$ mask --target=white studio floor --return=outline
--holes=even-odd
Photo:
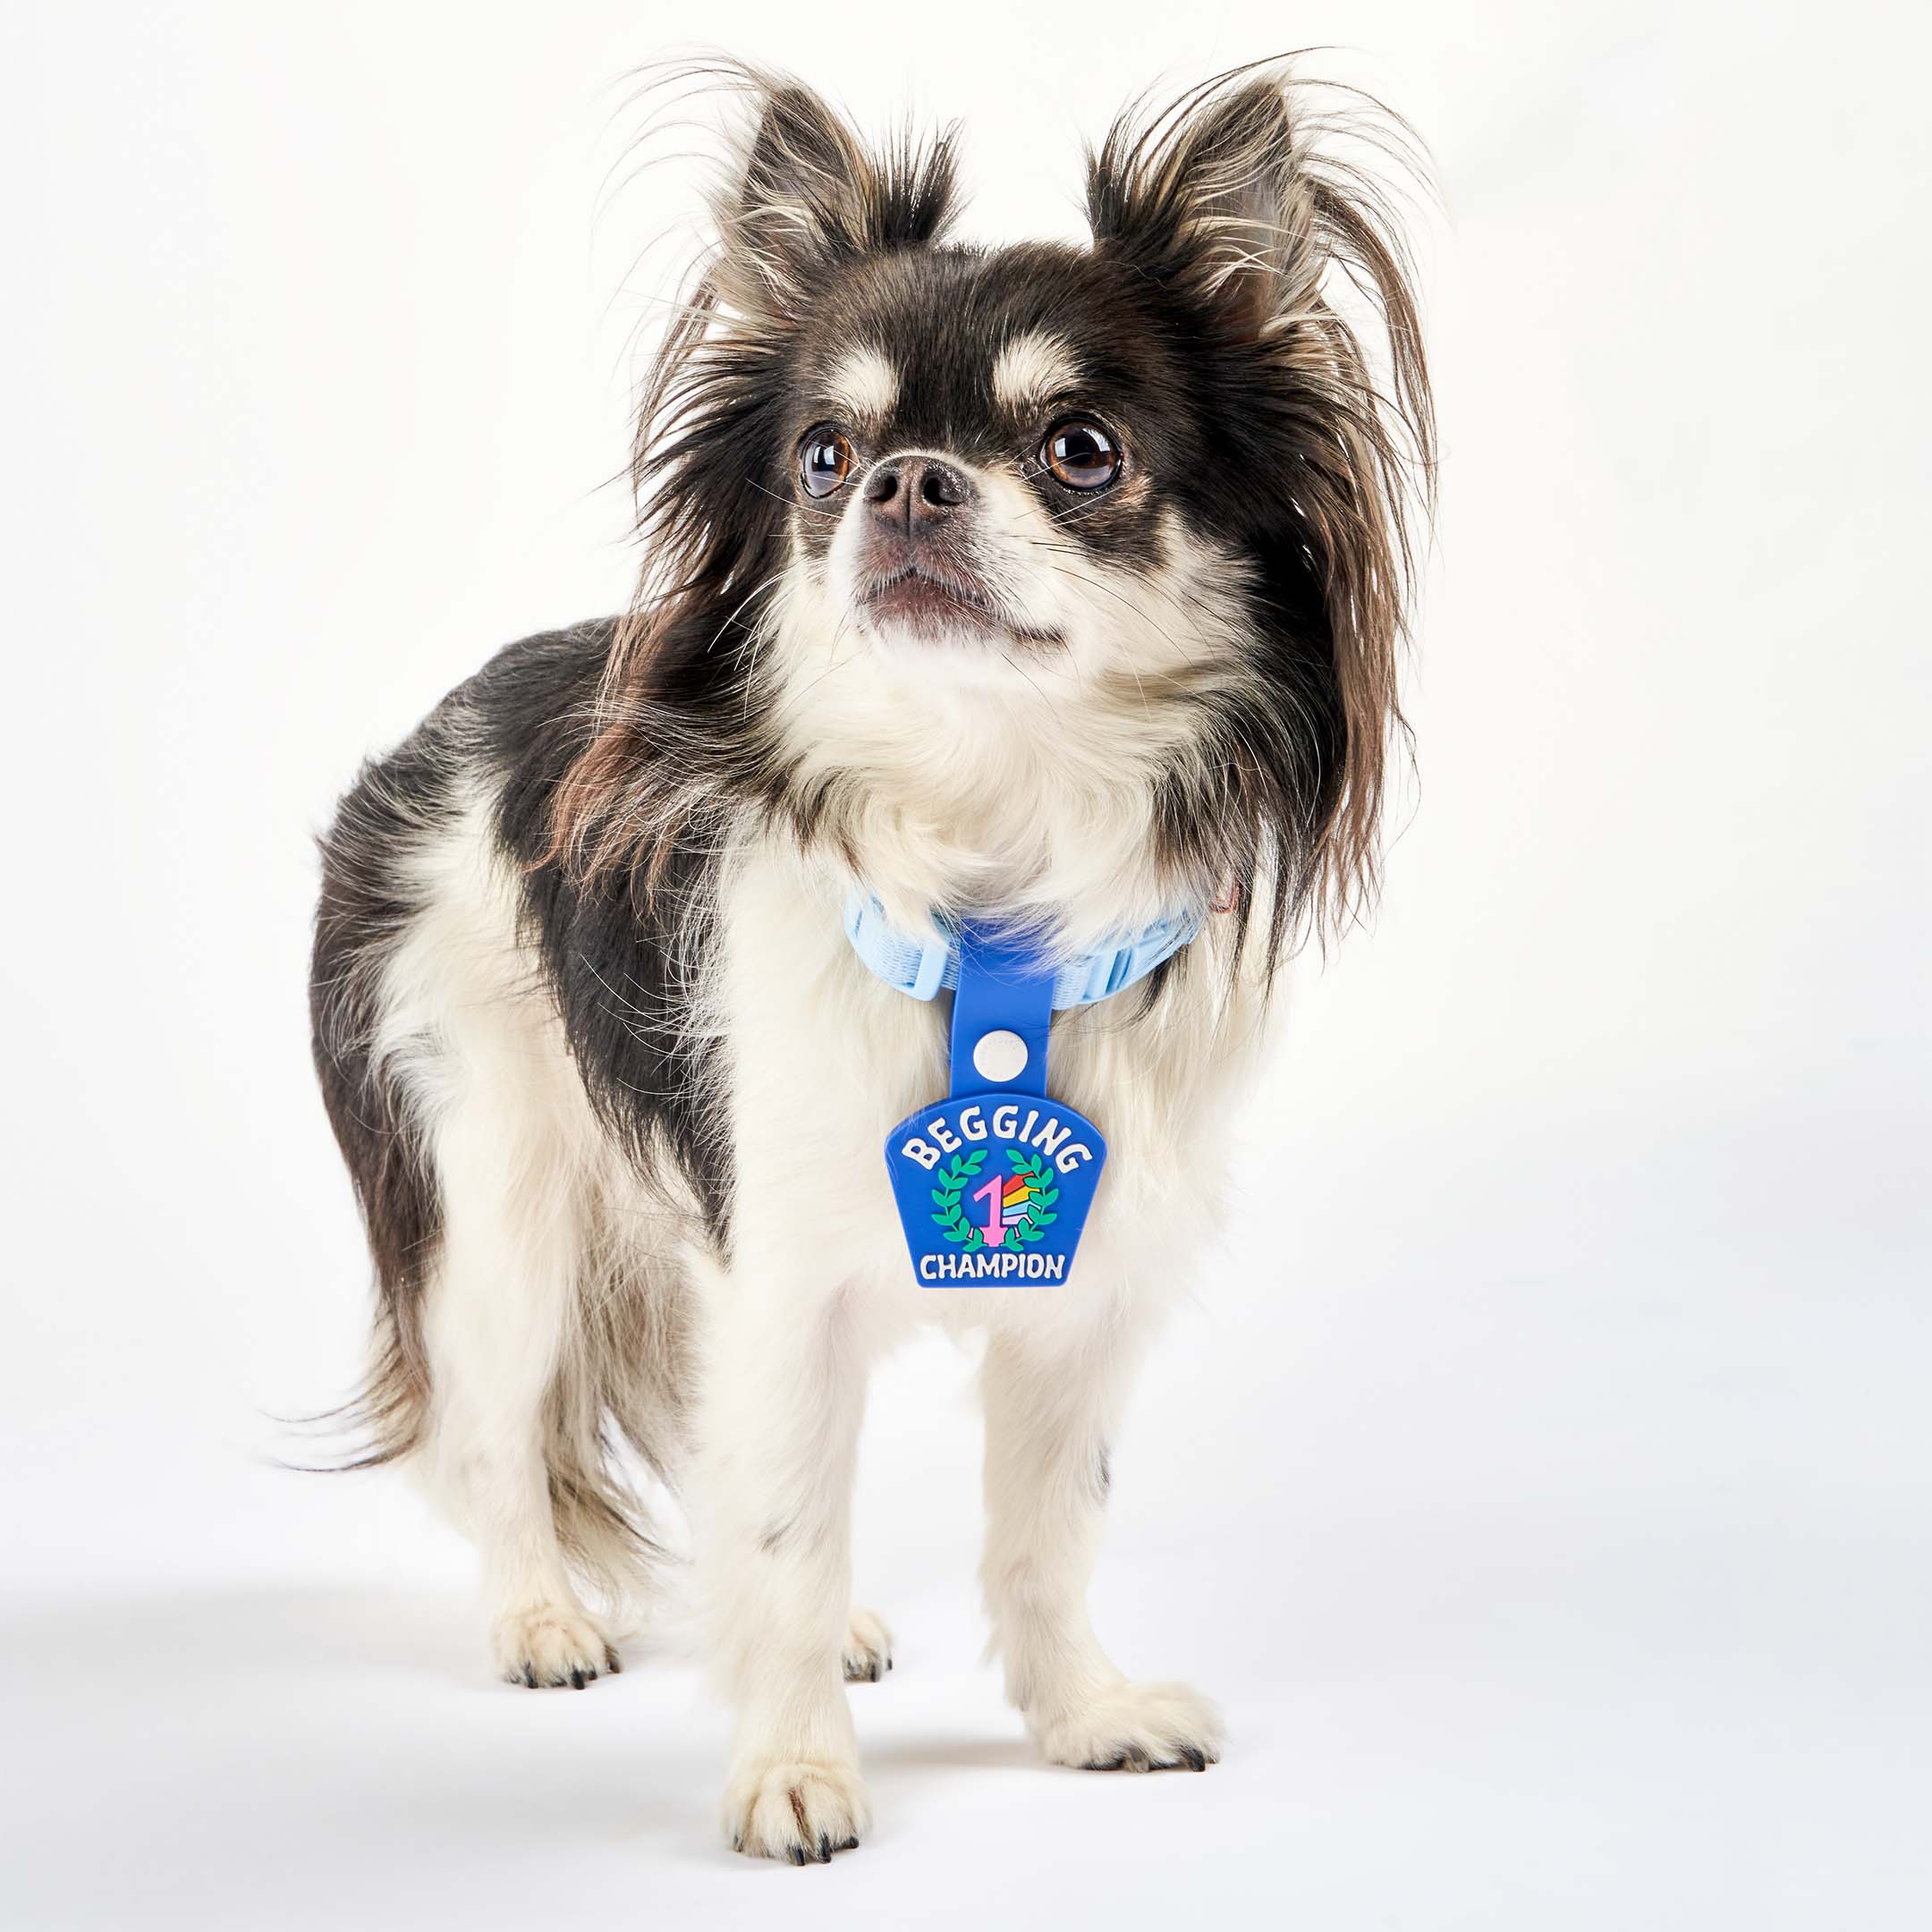
[[[68,1517],[21,1523],[21,1539],[78,1583],[12,1589],[4,1621],[6,1836],[0,1920],[8,1928],[533,1927],[624,1915],[706,1925],[794,1924],[971,1923],[1576,1928],[1913,1923],[1928,1899],[1931,1703],[1923,1661],[1932,1584],[1925,1528],[1924,1315],[1855,1248],[1826,1292],[1801,1239],[1724,1258],[1688,1229],[1674,1271],[1623,1224],[1530,1214],[1510,1245],[1489,1249],[1477,1216],[1436,1201],[1431,1266],[1428,1210],[1391,1217],[1368,1261],[1309,1255],[1311,1287],[1263,1293],[1256,1254],[1182,1320],[1144,1387],[1118,1461],[1113,1538],[1096,1595],[1100,1627],[1128,1669],[1194,1678],[1228,1707],[1231,1749],[1208,1775],[1102,1776],[1038,1767],[999,1699],[970,1599],[976,1437],[962,1361],[936,1340],[887,1365],[878,1380],[860,1504],[859,1590],[897,1626],[896,1670],[852,1693],[879,1824],[869,1844],[822,1870],[754,1865],[722,1849],[712,1816],[724,1727],[693,1665],[640,1636],[623,1676],[579,1693],[531,1694],[489,1682],[467,1591],[467,1555],[393,1478],[312,1479],[262,1467],[239,1441],[117,1441],[109,1418],[66,1441]],[[1361,1203],[1338,1199],[1321,1223],[1345,1227]],[[1556,1191],[1528,1174],[1517,1206]]]

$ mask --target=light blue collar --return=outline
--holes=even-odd
[[[891,924],[877,897],[857,889],[847,901],[844,921],[846,933],[858,957],[877,979],[919,1000],[930,1001],[942,990],[958,987],[961,957],[956,933],[949,929],[929,941],[905,932]],[[1191,942],[1202,930],[1204,910],[1190,904],[1169,913],[1132,936],[1122,936],[1067,961],[1055,978],[1052,1005],[1056,1012],[1093,1004],[1139,981]]]

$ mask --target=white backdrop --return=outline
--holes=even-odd
[[[1926,1157],[1927,520],[1925,21],[1907,9],[1681,6],[1636,0],[894,7],[16,6],[0,55],[11,290],[0,316],[6,378],[6,1180],[0,1922],[9,1928],[551,1925],[597,1911],[696,1922],[1173,1924],[1529,1928],[1900,1925],[1932,1910]],[[1423,246],[1445,427],[1445,511],[1411,690],[1420,767],[1375,927],[1297,972],[1286,1046],[1243,1135],[1240,1217],[1146,1382],[1122,1452],[1097,1621],[1130,1670],[1193,1676],[1229,1707],[1232,1750],[1211,1776],[1097,1779],[1035,1767],[976,1654],[977,1433],[962,1362],[935,1343],[879,1376],[860,1501],[860,1592],[897,1624],[899,1669],[854,1695],[881,1828],[861,1854],[804,1874],[730,1859],[712,1823],[724,1724],[691,1666],[646,1634],[625,1676],[581,1698],[512,1693],[486,1674],[462,1549],[395,1479],[285,1475],[273,1414],[320,1408],[353,1377],[366,1291],[357,1225],[309,1072],[302,991],[317,829],[349,775],[503,640],[623,600],[627,342],[670,268],[630,259],[691,211],[674,170],[609,196],[623,72],[694,37],[798,69],[876,126],[903,108],[967,118],[977,235],[1075,232],[1078,145],[1133,90],[1305,42],[1411,115],[1438,156],[1447,206]]]

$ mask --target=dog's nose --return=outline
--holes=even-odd
[[[974,501],[977,492],[962,471],[929,455],[908,454],[877,463],[867,479],[863,495],[874,521],[902,530],[942,522]]]

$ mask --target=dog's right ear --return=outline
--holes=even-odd
[[[1301,172],[1284,74],[1265,69],[1216,78],[1157,114],[1139,102],[1115,121],[1099,151],[1089,154],[1088,208],[1097,248],[1127,261],[1150,283],[1185,290],[1238,339],[1261,335],[1274,315],[1299,311],[1318,297],[1322,264],[1310,185]]]
[[[923,141],[907,130],[877,151],[868,150],[847,121],[820,97],[793,79],[747,72],[745,80],[756,111],[751,131],[712,207],[723,245],[722,278],[729,304],[787,324],[800,316],[835,267],[875,250],[932,242],[940,237],[954,215],[956,170],[952,130]]]

